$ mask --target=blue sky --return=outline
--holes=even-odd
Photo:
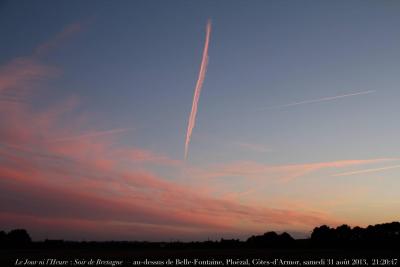
[[[400,4],[394,1],[111,1],[5,1],[0,4],[0,30],[2,37],[0,44],[0,93],[4,97],[22,92],[28,103],[2,108],[13,115],[1,121],[3,151],[11,143],[35,149],[36,153],[47,153],[54,157],[67,157],[81,163],[92,158],[91,149],[102,147],[96,156],[109,159],[107,153],[130,148],[135,151],[132,163],[113,155],[113,170],[155,174],[160,181],[167,181],[183,187],[203,188],[206,199],[233,201],[252,208],[287,209],[297,203],[301,216],[320,212],[324,216],[291,224],[273,222],[274,228],[302,232],[321,222],[360,224],[376,223],[397,218],[399,200],[394,189],[400,185],[397,179],[399,169],[386,167],[397,166],[399,155],[397,114],[399,110],[400,33]],[[203,51],[207,19],[212,22],[208,67],[200,97],[196,123],[191,140],[188,160],[182,160],[189,114]],[[22,131],[45,138],[73,138],[95,134],[89,144],[68,144],[88,151],[65,155],[65,150],[40,147],[36,139],[25,143],[9,140],[10,125],[16,125],[15,132]],[[69,101],[73,102],[66,113],[46,125],[46,133],[36,133],[37,128],[28,126],[44,113],[48,115]],[[229,235],[261,231],[266,227],[251,221],[238,225],[223,218],[233,229]],[[51,68],[53,72],[27,74],[27,80],[20,80],[27,61],[36,72],[41,65]],[[363,94],[293,106],[283,106],[291,103],[316,100],[367,91]],[[48,177],[61,175],[46,172],[49,163],[40,161],[33,164]],[[37,222],[36,234],[40,239],[44,223]],[[184,238],[202,238],[185,229]],[[3,155],[3,164],[9,169],[11,159]],[[155,238],[154,231],[145,232],[144,239]],[[359,174],[333,176],[342,173],[367,170]],[[9,77],[14,77],[15,86],[8,88]],[[47,48],[40,54],[34,52],[44,44]],[[91,238],[107,238],[93,232]],[[220,233],[212,227],[203,231]],[[10,223],[20,222],[14,216]],[[67,33],[72,24],[77,28]],[[134,216],[128,223],[137,223]],[[32,211],[30,215],[44,218]],[[198,207],[200,213],[208,209]],[[10,188],[3,184],[2,191]]]

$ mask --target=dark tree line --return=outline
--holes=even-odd
[[[322,247],[336,246],[349,247],[353,246],[360,247],[400,247],[400,222],[393,222],[391,223],[378,224],[373,226],[371,225],[366,228],[356,227],[352,228],[347,225],[342,225],[336,228],[331,228],[325,225],[315,228],[311,235],[311,241],[314,245]]]
[[[25,247],[32,246],[39,248],[111,248],[162,249],[166,248],[181,249],[206,248],[204,249],[217,248],[304,248],[308,247],[321,248],[349,247],[358,248],[400,248],[400,222],[392,222],[383,224],[371,225],[365,228],[357,227],[352,228],[347,225],[342,225],[335,228],[331,228],[325,225],[314,228],[309,239],[294,239],[287,233],[278,234],[275,232],[267,232],[262,235],[252,236],[245,241],[241,241],[237,239],[221,239],[220,241],[184,242],[177,241],[171,242],[120,241],[94,242],[84,242],[57,240],[47,240],[40,242],[32,242],[30,237],[27,231],[23,229],[16,229],[9,232],[0,231],[0,247],[5,248]]]

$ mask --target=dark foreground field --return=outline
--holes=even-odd
[[[124,266],[320,266],[397,266],[400,255],[400,249],[309,249],[281,249],[235,248],[227,249],[223,248],[217,249],[173,249],[169,248],[149,249],[129,249],[125,248],[119,249],[100,248],[90,249],[67,248],[41,249],[3,249],[0,253],[0,266]]]
[[[16,229],[9,232],[0,232],[0,266],[127,266],[398,266],[400,255],[400,222],[380,224],[363,228],[344,225],[333,228],[323,225],[314,229],[309,239],[294,239],[287,233],[266,232],[262,235],[251,236],[245,241],[234,239],[228,239],[186,242],[109,241],[97,242],[53,240],[32,241],[27,231],[23,229]]]

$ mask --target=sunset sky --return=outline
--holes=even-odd
[[[400,122],[400,1],[83,1],[0,1],[0,230],[26,228],[34,240],[53,239],[82,240],[147,240],[156,241],[243,238],[268,231],[287,231],[296,237],[308,236],[314,227],[324,224],[334,226],[345,223],[359,226],[399,220],[400,208]]]

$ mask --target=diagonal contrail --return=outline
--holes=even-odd
[[[360,95],[368,94],[376,92],[375,90],[369,90],[367,91],[362,91],[354,93],[349,94],[345,94],[336,96],[320,98],[319,99],[309,100],[291,103],[283,105],[275,106],[264,108],[262,108],[262,110],[269,109],[281,108],[294,106],[306,104],[315,103],[321,102],[334,100],[342,98]]]
[[[192,107],[191,112],[189,118],[185,144],[185,153],[184,158],[187,159],[189,145],[193,129],[195,125],[196,116],[198,107],[198,103],[202,87],[205,77],[208,61],[208,51],[211,29],[211,22],[212,21],[208,20],[206,30],[206,37],[204,47],[201,64],[199,73],[195,88]]]
[[[398,168],[400,168],[400,165],[392,165],[394,166],[389,166],[378,168],[367,169],[355,171],[342,173],[331,175],[335,177],[338,176],[346,176],[360,174],[373,172],[377,172],[385,170],[393,169]]]

